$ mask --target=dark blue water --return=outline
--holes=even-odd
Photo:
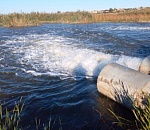
[[[10,108],[23,96],[22,100],[25,104],[21,117],[22,116],[21,124],[24,129],[35,129],[35,118],[41,119],[41,123],[48,123],[48,120],[52,119],[52,123],[53,129],[78,130],[84,129],[95,130],[100,129],[104,130],[111,129],[121,129],[116,126],[112,126],[112,122],[116,121],[108,111],[107,108],[113,107],[114,111],[123,116],[130,118],[131,114],[127,109],[110,100],[103,96],[97,91],[96,84],[97,77],[103,67],[108,64],[114,62],[136,70],[138,69],[143,59],[150,54],[150,23],[101,23],[97,24],[46,24],[34,27],[14,28],[6,28],[0,27],[0,99],[2,104],[6,107]]]

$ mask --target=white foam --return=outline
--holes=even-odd
[[[57,73],[53,72],[48,72],[44,73],[40,72],[37,72],[33,70],[28,70],[22,69],[25,71],[23,72],[29,73],[35,76],[47,75],[56,76],[61,75],[62,76],[66,76],[66,74]]]
[[[135,70],[138,70],[140,65],[141,65],[141,64],[143,60],[142,58],[132,57],[122,55],[121,57],[120,55],[116,61],[116,63],[117,63],[124,66],[131,68]]]
[[[111,29],[114,30],[150,30],[150,27],[148,26],[145,27],[141,26],[143,27],[133,26],[118,26],[118,27]]]
[[[79,48],[73,39],[65,39],[64,37],[56,36],[52,36],[47,34],[45,35],[34,35],[34,38],[30,35],[25,38],[18,38],[20,43],[26,43],[20,47],[20,46],[16,49],[14,49],[15,53],[21,53],[22,57],[17,61],[24,66],[31,66],[31,67],[28,71],[26,67],[25,73],[30,73],[36,76],[43,75],[61,75],[66,74],[64,75],[85,76],[97,76],[105,65],[106,65],[113,62],[126,66],[133,69],[138,70],[138,68],[142,61],[142,59],[134,57],[124,56],[125,55],[120,56],[116,55],[106,54],[85,48]],[[17,42],[19,41],[15,41],[13,42]]]

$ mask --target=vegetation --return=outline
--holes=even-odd
[[[22,126],[21,125],[21,113],[24,107],[24,103],[21,102],[22,98],[21,98],[19,102],[15,104],[15,105],[12,110],[8,110],[6,107],[5,110],[1,104],[0,105],[0,130],[23,130]],[[35,119],[35,130],[52,130],[54,125],[56,122],[56,120],[53,120],[51,116],[48,123],[48,124],[41,123],[40,119]],[[61,121],[59,117],[59,122],[60,126],[59,130],[62,130]]]
[[[107,11],[92,13],[94,12],[87,12],[83,11],[69,12],[62,13],[59,11],[56,13],[41,13],[37,12],[27,13],[13,13],[5,15],[0,14],[0,25],[4,26],[5,27],[13,27],[32,26],[39,25],[45,23],[86,23],[105,22],[150,22],[150,8],[148,7],[146,8],[141,8],[140,10],[126,9],[123,11],[121,11],[114,9],[111,8]]]
[[[9,111],[6,107],[4,114],[3,112],[3,108],[1,104],[0,107],[0,130],[19,130],[19,129],[21,130],[20,122],[21,118],[20,115],[24,106],[24,103],[23,105],[19,105],[21,104],[21,99],[20,102],[15,105],[13,109]]]
[[[145,108],[143,109],[141,109],[137,107],[134,105],[133,113],[135,117],[135,121],[134,122],[126,119],[122,117],[118,116],[110,109],[109,110],[112,114],[117,120],[117,122],[113,122],[117,124],[123,128],[129,129],[144,130],[150,130],[150,97],[147,96],[147,103],[145,104]]]
[[[43,128],[42,126],[43,130],[52,130],[53,128],[54,123],[55,125],[55,119],[54,122],[50,116],[50,118],[48,124],[43,124]],[[36,124],[36,130],[41,130],[40,125],[41,127],[41,122],[39,118],[39,120],[37,119],[35,120]],[[59,120],[60,128],[57,130],[62,130],[60,117]]]
[[[112,114],[117,120],[117,122],[113,122],[124,128],[129,129],[146,130],[150,130],[150,97],[147,97],[147,102],[145,106],[145,109],[140,109],[135,106],[134,105],[133,113],[135,117],[135,121],[134,122],[126,119],[122,117],[118,116],[110,109],[109,110]],[[19,102],[20,103],[16,103],[16,104],[12,110],[8,110],[7,108],[3,109],[2,105],[0,105],[0,130],[21,130],[23,129],[20,124],[21,118],[21,113],[24,107],[24,103],[23,105],[21,102],[22,97]],[[52,129],[54,124],[55,124],[55,119],[54,122],[50,116],[50,118],[48,124],[42,124],[43,126],[41,127],[41,121],[37,119],[35,119],[35,129],[37,130],[41,129],[46,130],[50,130]],[[59,119],[60,128],[58,129],[62,130],[61,124],[61,120]]]
[[[31,26],[38,25],[44,23],[88,23],[92,21],[92,16],[91,14],[87,12],[83,12],[77,11],[78,12],[74,12],[58,13],[41,13],[37,12],[27,13],[13,13],[6,15],[1,15],[0,18],[0,24],[4,26],[5,27],[14,27]]]

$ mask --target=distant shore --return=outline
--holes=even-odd
[[[41,13],[37,12],[27,13],[13,13],[5,15],[1,14],[0,17],[0,26],[9,27],[16,27],[35,26],[40,25],[46,23],[68,23],[72,24],[79,23],[91,23],[110,22],[150,22],[150,7],[148,7],[143,9],[137,10],[129,10],[122,12],[113,12],[95,13],[82,11],[70,12],[60,13],[62,12],[52,13]]]

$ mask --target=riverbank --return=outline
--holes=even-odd
[[[136,10],[132,10],[123,12],[111,13],[91,13],[83,11],[70,12],[60,13],[61,12],[53,13],[41,13],[37,12],[27,13],[13,13],[4,15],[0,15],[0,25],[6,27],[18,27],[31,26],[35,26],[46,23],[90,23],[109,22],[150,22],[150,8],[145,8],[147,9]]]

